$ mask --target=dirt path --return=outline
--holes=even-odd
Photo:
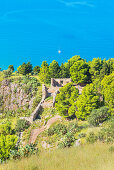
[[[29,145],[31,143],[35,143],[37,136],[39,135],[47,129],[49,129],[52,124],[56,122],[56,121],[61,119],[61,116],[57,115],[56,116],[48,120],[48,121],[46,125],[41,127],[42,128],[34,129],[32,130],[31,135],[29,141]]]

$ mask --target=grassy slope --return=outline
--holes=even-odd
[[[113,153],[109,152],[109,147],[111,146],[104,144],[97,143],[93,145],[88,145],[82,146],[75,148],[74,147],[65,149],[63,150],[57,150],[49,152],[49,151],[41,153],[40,154],[40,155],[31,156],[30,158],[25,158],[19,161],[11,161],[7,164],[5,165],[1,165],[0,168],[2,170],[22,170],[20,169],[25,170],[112,170],[114,169],[113,164]]]

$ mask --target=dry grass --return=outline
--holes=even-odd
[[[31,157],[27,159],[23,159],[20,161],[11,161],[7,164],[0,167],[0,170],[112,170],[114,169],[113,164],[113,153],[109,152],[109,147],[111,146],[104,144],[93,144],[95,145],[90,145],[82,146],[75,148],[74,147],[65,149],[63,150],[48,151],[46,152],[40,153],[40,156],[36,155],[37,156],[31,156]]]

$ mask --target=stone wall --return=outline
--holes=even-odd
[[[61,93],[59,91],[59,89],[57,90],[56,91],[53,95],[53,107],[55,107],[56,98],[57,94]]]
[[[48,89],[43,83],[42,85],[42,100],[43,100],[47,99],[45,98],[48,97]]]
[[[48,98],[48,91],[47,87],[43,84],[42,87],[42,99],[40,103],[38,105],[34,111],[31,115],[30,117],[22,117],[19,119],[24,119],[30,122],[31,124],[34,120],[35,121],[39,114],[42,110],[42,105],[44,102],[46,98],[47,96]]]
[[[68,83],[72,82],[71,78],[65,78],[57,79],[51,78],[51,86],[53,87],[57,87],[55,86],[61,87],[67,84]]]

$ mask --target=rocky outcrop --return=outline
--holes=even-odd
[[[24,110],[27,109],[31,109],[32,107],[33,102],[34,98],[34,94],[33,94],[31,89],[30,88],[31,93],[29,94],[26,93],[24,89],[24,87],[27,85],[23,84],[19,85],[19,84],[15,82],[11,82],[11,80],[3,80],[1,84],[0,91],[0,95],[2,99],[2,104],[0,106],[0,111],[2,107],[3,112],[4,111],[9,111],[7,110],[14,111],[15,111],[20,108]]]

